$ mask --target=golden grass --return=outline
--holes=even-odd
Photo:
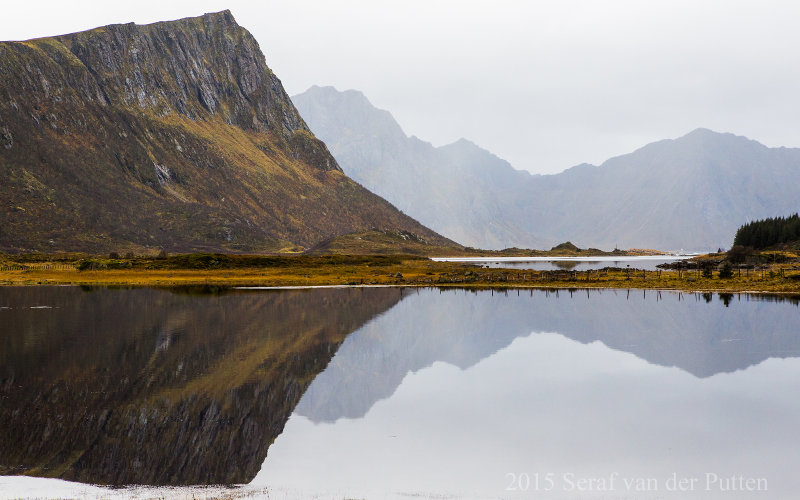
[[[800,293],[800,272],[787,266],[773,266],[770,271],[741,271],[741,277],[736,270],[732,279],[720,279],[715,271],[712,279],[703,278],[698,271],[632,271],[620,270],[596,271],[535,271],[520,269],[481,268],[461,263],[408,260],[393,264],[376,266],[368,263],[208,270],[151,270],[139,269],[79,271],[65,267],[58,269],[0,270],[0,285],[122,285],[145,286],[206,285],[237,286],[285,286],[364,285],[429,286],[485,288],[500,287],[622,288],[665,289],[692,291],[767,292]]]

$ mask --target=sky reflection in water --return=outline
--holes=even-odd
[[[503,293],[425,290],[409,297],[347,338],[327,369],[314,380],[271,450],[254,484],[269,484],[280,491],[308,494],[404,497],[409,494],[488,498],[646,498],[779,498],[800,488],[796,473],[800,436],[795,432],[800,406],[795,396],[800,388],[800,312],[795,304],[758,301],[743,295],[721,298],[662,292],[629,296],[623,291],[560,293],[559,297],[541,292]],[[748,487],[740,478],[769,491],[720,491]],[[737,477],[736,482],[714,481],[718,478]],[[635,491],[638,486],[656,491]]]
[[[798,489],[800,389],[800,310],[797,299],[725,294],[688,294],[635,290],[536,290],[480,291],[393,288],[263,291],[172,289],[82,289],[75,287],[0,288],[0,399],[0,466],[3,474],[36,474],[89,483],[173,485],[252,482],[246,490],[140,489],[138,496],[161,497],[243,495],[277,498],[409,498],[791,498]],[[80,484],[0,475],[0,497],[34,495],[55,498],[95,495],[126,498],[130,490],[97,490]],[[719,491],[749,486],[746,482],[707,484],[708,474],[767,482],[768,491]],[[674,491],[673,473],[689,491]],[[632,491],[646,485],[655,491]]]

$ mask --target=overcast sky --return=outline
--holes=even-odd
[[[14,40],[71,32],[113,23],[167,20],[230,8],[239,23],[255,35],[269,65],[293,95],[315,84],[362,90],[375,106],[389,110],[407,133],[441,146],[464,136],[512,163],[517,168],[549,174],[583,162],[598,163],[656,140],[677,137],[699,127],[748,136],[770,146],[800,147],[800,2],[782,1],[623,0],[617,1],[358,1],[176,1],[95,2],[58,0],[4,3],[0,24],[0,40]]]

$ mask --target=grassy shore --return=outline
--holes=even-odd
[[[710,278],[699,271],[643,271],[611,268],[589,271],[537,271],[518,269],[484,268],[463,263],[439,262],[412,256],[311,256],[279,257],[194,255],[157,258],[106,259],[45,258],[0,262],[0,285],[103,285],[166,286],[189,285],[254,286],[378,285],[489,288],[503,287],[544,288],[622,288],[703,291],[738,292],[800,293],[800,270],[788,265],[777,264],[763,270],[734,270],[733,277],[722,280],[716,270]]]

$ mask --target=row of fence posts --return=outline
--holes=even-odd
[[[0,265],[0,272],[7,271],[19,271],[27,269],[26,267],[16,264],[4,264]]]
[[[70,264],[46,262],[47,263],[37,263],[19,264],[15,263],[5,264],[0,264],[0,272],[9,271],[39,270],[50,271],[68,271],[77,269],[74,265]]]
[[[499,277],[501,281],[563,281],[568,280],[575,281],[579,280],[578,271],[540,271],[537,273],[514,274],[508,273],[494,273],[489,275],[490,279],[495,282]],[[650,271],[634,269],[626,269],[625,272],[627,278],[637,277],[640,272],[642,280],[653,279],[662,279],[662,270],[656,270]],[[596,272],[589,270],[584,272],[583,281],[589,281],[609,275],[607,271],[597,270]],[[775,272],[779,274],[781,278],[786,278],[786,268],[781,268],[775,271],[771,271],[768,269],[757,269],[753,271],[759,273],[760,280],[766,280],[768,272]],[[701,277],[703,270],[699,268],[690,270],[677,269],[679,278],[690,277],[692,272],[697,278]],[[751,273],[751,268],[745,268],[744,273],[745,277],[750,277]],[[742,268],[737,268],[736,270],[738,277],[742,277]]]

